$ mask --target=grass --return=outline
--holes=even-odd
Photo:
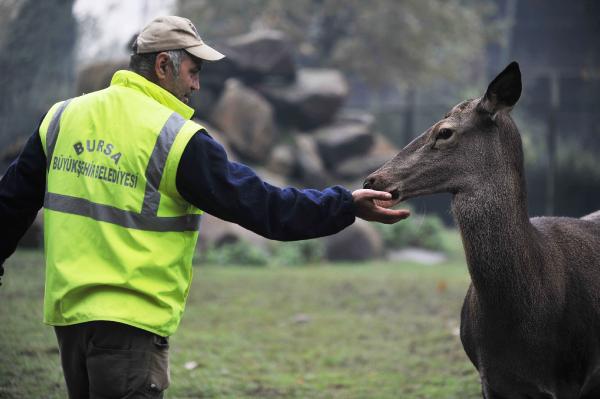
[[[380,263],[258,268],[204,266],[195,268],[195,278],[182,324],[171,340],[171,364],[172,382],[167,398],[462,398],[480,398],[478,376],[463,351],[457,333],[460,308],[469,280],[464,261],[459,257],[443,265],[435,266]],[[66,398],[53,330],[41,323],[43,287],[43,258],[39,252],[18,252],[7,262],[4,283],[0,291],[0,398]],[[187,362],[195,362],[192,370],[185,367]]]

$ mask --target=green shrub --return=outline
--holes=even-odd
[[[308,240],[289,242],[281,242],[274,245],[273,252],[273,263],[277,265],[291,266],[295,266],[313,263],[318,263],[324,259],[325,252],[325,248],[322,240],[312,239],[313,240]]]
[[[269,262],[269,254],[261,248],[244,241],[225,244],[218,247],[212,246],[208,248],[202,253],[198,254],[197,263],[219,265],[235,265],[258,266],[266,266]]]
[[[397,249],[407,247],[417,247],[435,250],[446,251],[443,235],[445,228],[439,217],[431,215],[425,216],[414,216],[402,222],[391,225],[376,224],[382,235],[386,248]]]
[[[230,265],[265,266],[270,264],[275,265],[292,266],[296,266],[320,262],[324,259],[325,249],[323,242],[319,240],[309,240],[290,242],[274,242],[271,248],[271,254],[267,251],[250,243],[242,241],[215,246],[211,246],[202,252],[197,252],[193,264]]]

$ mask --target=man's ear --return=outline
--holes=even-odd
[[[156,76],[159,81],[166,79],[170,62],[170,56],[165,52],[161,52],[157,54],[154,67]]]
[[[478,108],[490,114],[494,118],[497,113],[504,111],[509,112],[519,99],[522,91],[521,75],[518,63],[513,61],[490,83],[485,94],[480,101]]]

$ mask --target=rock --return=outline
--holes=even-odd
[[[295,80],[295,66],[292,47],[285,35],[281,31],[264,30],[252,32],[232,38],[224,43],[218,43],[214,46],[227,57],[217,62],[204,62],[200,78],[201,87],[213,91],[219,96],[227,79],[235,77],[250,85],[265,81],[273,81],[287,84]]]
[[[294,140],[296,148],[297,172],[296,178],[300,180],[306,187],[322,188],[326,187],[330,181],[328,174],[319,155],[316,143],[313,137],[305,134],[298,134],[294,136]]]
[[[265,251],[268,251],[269,245],[269,240],[238,225],[230,222],[225,221],[206,213],[203,214],[200,229],[200,234],[198,242],[198,247],[201,252],[210,246],[214,246],[218,247],[227,244],[243,241],[248,242],[260,248]]]
[[[370,154],[365,156],[358,156],[344,161],[335,167],[333,173],[335,177],[346,180],[363,179],[383,165],[386,162],[390,159],[387,155],[372,155]]]
[[[221,46],[216,46],[217,49],[226,55],[226,57],[216,62],[203,62],[200,74],[200,91],[207,90],[214,92],[216,96],[220,96],[226,81],[230,78],[238,76],[240,73],[236,64],[230,57],[230,53],[226,47],[223,45]]]
[[[447,261],[447,257],[444,253],[418,248],[405,248],[400,250],[390,251],[387,256],[388,260],[396,262],[413,262],[425,265],[435,265]]]
[[[267,170],[280,175],[288,177],[293,177],[296,171],[297,159],[294,149],[290,144],[279,144],[272,150],[270,158],[266,165]]]
[[[129,60],[124,59],[120,60],[113,60],[87,65],[79,71],[77,81],[77,96],[106,88],[109,86],[113,75],[116,71],[123,69],[127,69],[129,64]]]
[[[286,35],[282,31],[268,30],[258,30],[232,38],[226,42],[227,55],[235,65],[240,79],[249,84],[254,84],[267,80],[287,83],[291,83],[296,78],[296,70],[292,46]]]
[[[343,110],[337,115],[336,120],[343,123],[346,122],[360,123],[369,126],[369,129],[373,127],[375,120],[374,115],[368,112],[362,111],[358,109],[347,109]]]
[[[219,99],[221,93],[218,93],[215,89],[208,88],[201,86],[201,90],[199,92],[193,93],[190,98],[190,102],[188,105],[193,108],[195,112],[193,117],[208,120],[209,120]]]
[[[214,110],[211,120],[223,134],[236,152],[245,160],[261,163],[267,162],[275,140],[277,132],[274,124],[272,107],[257,93],[236,80],[230,79],[226,84],[224,92]]]
[[[199,367],[199,363],[195,361],[188,361],[184,363],[184,368],[187,370],[193,370]]]
[[[367,222],[361,219],[356,219],[355,223],[347,228],[336,234],[325,238],[326,252],[326,259],[333,261],[363,261],[381,257],[383,253],[383,241],[378,231],[371,225]]]
[[[348,94],[348,85],[342,74],[338,70],[324,69],[300,69],[297,74],[297,79],[293,84],[285,86],[279,85],[261,85],[256,88],[274,105],[279,121],[284,125],[297,127],[302,130],[310,130],[331,122],[340,108]]]
[[[400,150],[400,149],[391,143],[386,137],[381,134],[374,134],[374,143],[369,153],[371,155],[375,155],[388,157],[388,161],[389,160],[396,156]]]
[[[375,140],[371,130],[372,124],[354,121],[336,121],[335,124],[321,128],[313,132],[318,148],[320,154],[327,168],[334,169],[342,162],[353,157],[364,155],[368,153],[373,145]]]
[[[334,165],[333,173],[335,177],[346,180],[361,180],[365,178],[395,156],[399,150],[388,141],[385,137],[380,134],[373,134],[374,143],[367,154],[354,157],[344,161],[338,164]]]

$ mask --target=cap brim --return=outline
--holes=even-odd
[[[210,61],[216,61],[221,59],[225,57],[225,55],[221,53],[209,46],[205,44],[201,44],[201,45],[185,48],[185,50],[194,56],[203,60]]]

